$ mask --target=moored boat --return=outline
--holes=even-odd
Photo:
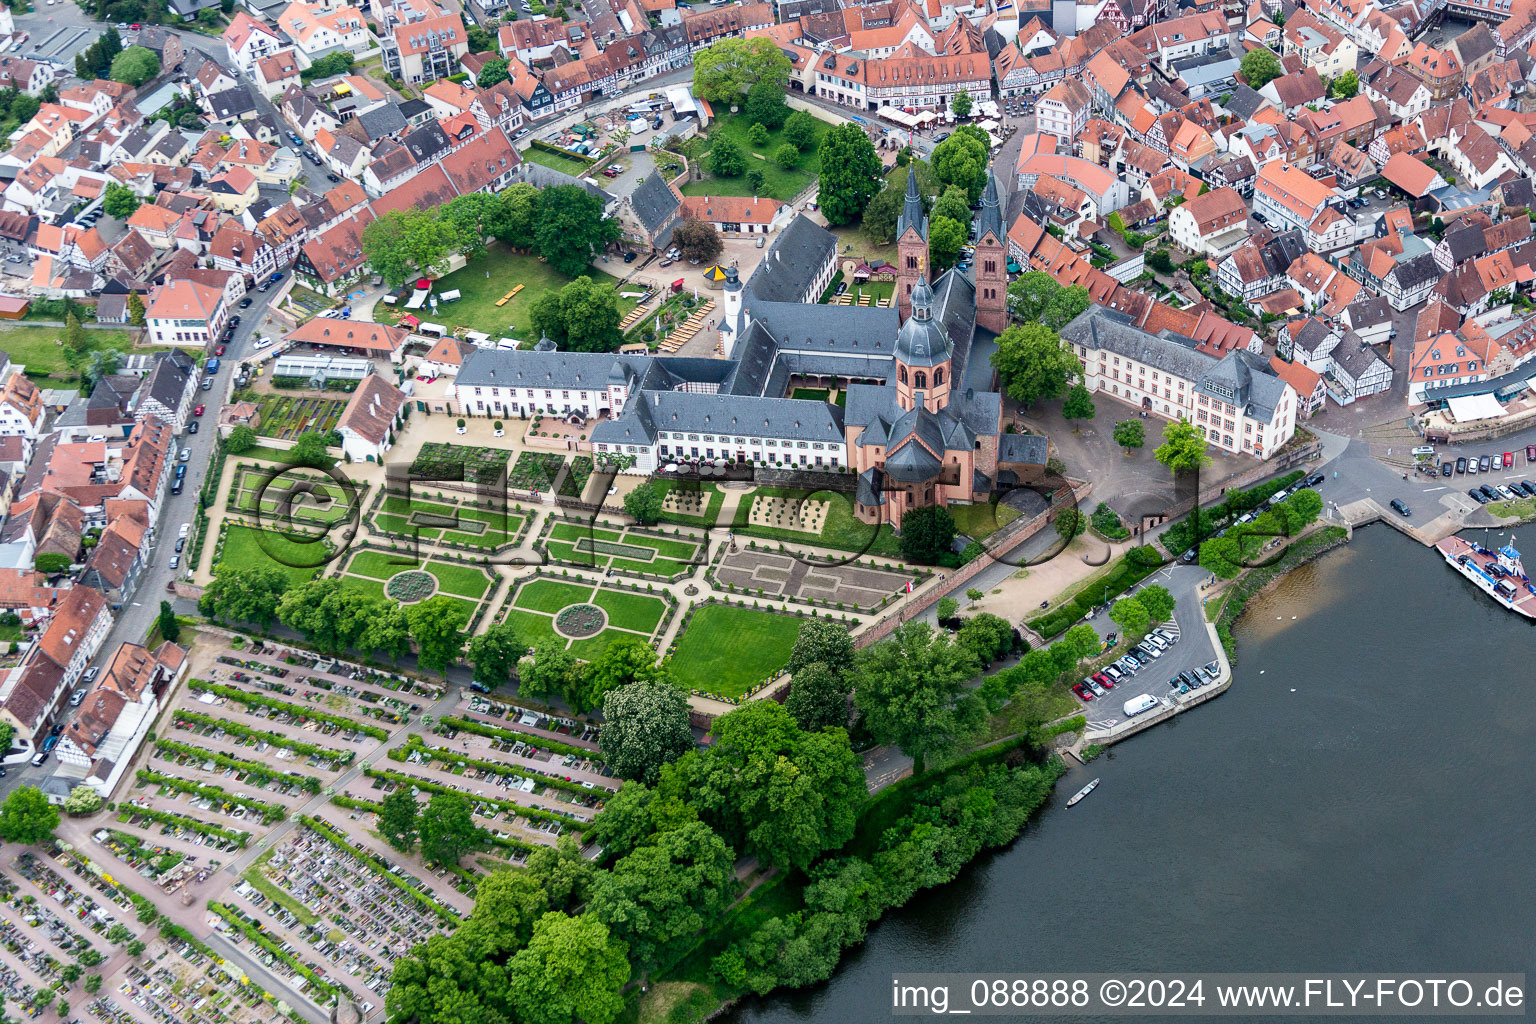
[[[1457,536],[1451,536],[1438,541],[1436,546],[1449,565],[1498,603],[1527,618],[1536,619],[1536,588],[1523,568],[1518,550],[1511,543],[1496,550],[1491,550]]]
[[[1100,780],[1096,778],[1093,780],[1069,799],[1066,805],[1068,807],[1073,806],[1083,799],[1099,785]]]

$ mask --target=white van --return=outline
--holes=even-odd
[[[1166,651],[1169,646],[1168,642],[1162,637],[1155,633],[1149,633],[1144,639],[1160,651]]]
[[[1432,456],[1435,452],[1434,446],[1417,446],[1411,449],[1411,454],[1415,456]]]
[[[1124,702],[1123,712],[1129,717],[1133,717],[1159,706],[1160,702],[1156,697],[1150,694],[1144,694]]]

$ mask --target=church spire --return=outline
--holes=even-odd
[[[898,221],[897,230],[898,238],[904,234],[910,226],[926,241],[928,237],[928,221],[924,211],[913,167],[909,164],[909,174],[903,209]]]
[[[984,237],[989,230],[997,239],[1002,240],[1005,236],[1003,228],[1003,219],[1000,192],[996,177],[990,165],[987,174],[987,181],[982,200],[982,206],[978,220],[978,238]]]

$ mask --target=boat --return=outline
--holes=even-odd
[[[1073,806],[1083,799],[1099,785],[1100,780],[1096,778],[1079,791],[1067,801],[1066,807]]]
[[[1452,535],[1436,543],[1436,547],[1450,566],[1502,606],[1529,619],[1536,620],[1536,590],[1523,568],[1518,550],[1510,543],[1494,551]]]

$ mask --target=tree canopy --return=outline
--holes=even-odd
[[[419,837],[423,856],[429,860],[449,866],[457,865],[462,857],[482,845],[484,840],[481,830],[475,825],[469,798],[458,791],[435,792],[420,813],[418,821]]]
[[[1164,443],[1154,450],[1154,457],[1173,473],[1178,474],[1199,468],[1210,463],[1212,459],[1206,448],[1206,440],[1200,430],[1183,418],[1165,424],[1163,431]]]
[[[1118,421],[1113,428],[1113,439],[1116,445],[1126,450],[1141,448],[1145,443],[1143,423],[1139,420]]]
[[[468,643],[467,656],[473,667],[473,680],[493,689],[508,683],[519,662],[525,654],[527,646],[511,623],[492,624],[484,633],[472,637]]]
[[[409,608],[406,613],[411,635],[416,644],[420,668],[429,671],[440,671],[446,676],[448,668],[458,661],[463,652],[466,636],[463,631],[470,614],[464,603],[445,594],[439,594]]]
[[[758,83],[777,84],[782,91],[794,67],[773,40],[761,37],[749,39],[724,39],[695,54],[693,60],[695,94],[713,102],[740,103],[743,94]]]
[[[51,837],[60,820],[59,810],[49,803],[42,791],[34,786],[21,786],[11,792],[0,807],[0,839],[17,844],[28,845],[43,842]]]
[[[622,778],[653,783],[659,778],[662,766],[684,755],[694,747],[689,724],[687,700],[681,689],[669,682],[641,678],[608,690],[603,699],[604,726],[600,734],[599,743],[605,764]]]
[[[1092,304],[1089,294],[1083,285],[1062,286],[1044,271],[1027,271],[1008,285],[1008,302],[1011,313],[1017,318],[1027,323],[1038,323],[1058,332]]]
[[[723,242],[719,232],[714,225],[694,217],[690,217],[684,220],[673,229],[672,242],[682,253],[685,258],[703,263],[712,262],[723,252]]]
[[[574,278],[582,272],[596,252],[620,236],[617,222],[603,216],[604,208],[602,200],[576,185],[563,185],[542,189],[534,216],[533,234],[538,251],[550,266],[561,273]]]
[[[387,211],[365,226],[361,238],[362,250],[371,269],[393,287],[419,275],[438,276],[446,271],[449,259],[460,247],[460,235],[453,224],[439,216],[438,211],[412,209]]]
[[[783,127],[790,115],[790,110],[785,101],[785,89],[782,82],[770,80],[760,80],[749,87],[744,113],[746,118],[750,122],[763,125],[766,129],[775,130]]]
[[[829,223],[835,226],[849,223],[858,218],[882,186],[882,165],[874,147],[865,133],[857,124],[846,122],[828,130],[820,145],[819,205]]]
[[[130,46],[119,53],[111,60],[110,71],[110,80],[135,87],[138,87],[156,76],[160,70],[160,58],[153,50],[140,46]]]
[[[949,554],[957,529],[953,517],[948,508],[942,505],[932,505],[909,509],[902,517],[902,532],[899,539],[902,556],[909,561],[924,564],[936,564]]]
[[[878,742],[894,744],[914,758],[915,772],[921,773],[928,757],[948,751],[980,724],[984,709],[978,696],[965,685],[980,669],[974,655],[922,621],[912,621],[899,626],[889,637],[864,649],[859,654],[854,693],[855,706],[864,714],[866,727]]]
[[[198,600],[198,609],[203,615],[221,622],[247,622],[267,630],[278,617],[279,604],[290,585],[290,576],[275,566],[258,564],[247,568],[221,561],[214,566],[214,576]]]
[[[103,208],[108,216],[125,220],[133,214],[141,204],[140,198],[128,187],[116,182],[109,182],[104,190]]]
[[[482,89],[488,89],[501,82],[509,80],[508,61],[500,57],[494,57],[487,60],[482,66],[476,80],[476,85]]]
[[[964,125],[958,128],[944,141],[934,148],[931,158],[935,176],[941,184],[959,186],[966,193],[968,204],[979,200],[985,187],[989,155],[989,141],[984,132],[974,126]]]
[[[739,177],[747,170],[747,161],[739,146],[730,138],[722,136],[714,140],[709,155],[709,169],[716,177]]]
[[[1270,81],[1281,76],[1283,71],[1279,60],[1273,52],[1261,46],[1247,52],[1240,61],[1240,70],[1248,86],[1255,90],[1260,89]]]
[[[1069,384],[1078,379],[1082,372],[1081,362],[1054,330],[1038,322],[1011,325],[998,338],[997,349],[992,356],[992,364],[1005,381],[1009,397],[1029,408],[1037,401],[1058,397],[1066,391]]]
[[[581,352],[613,352],[622,340],[622,333],[619,326],[622,321],[617,290],[613,284],[595,282],[590,276],[582,275],[567,283],[557,292],[547,291],[530,305],[530,318],[534,331],[559,343],[563,349]]]

